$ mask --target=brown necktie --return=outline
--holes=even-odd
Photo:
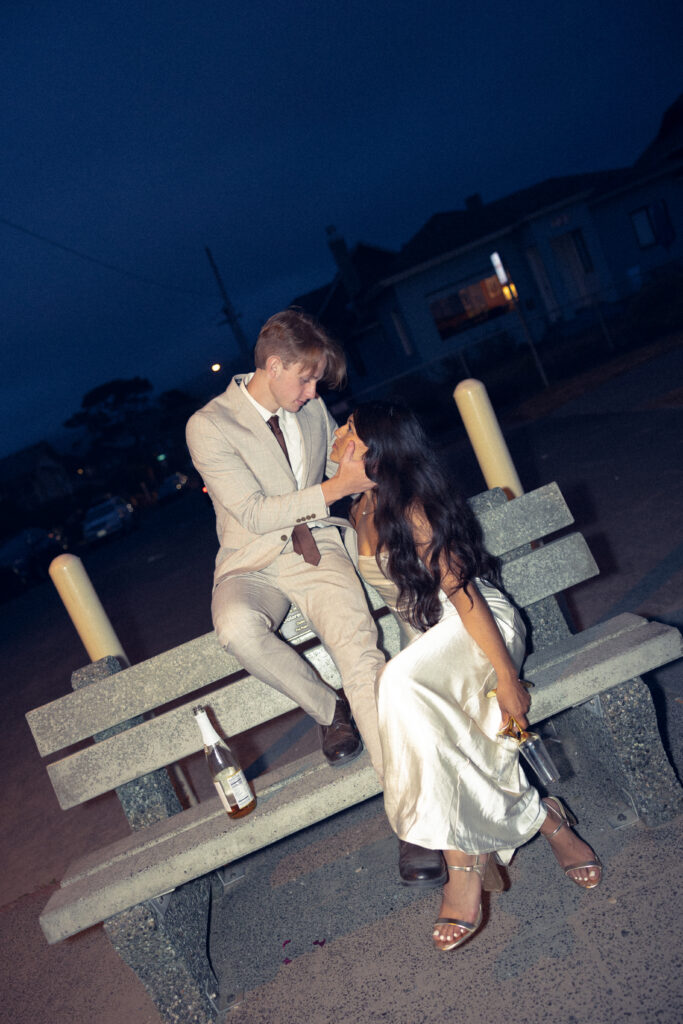
[[[309,526],[305,524],[298,524],[293,528],[292,541],[294,551],[302,556],[307,563],[317,565],[320,561],[320,553]],[[289,457],[285,439],[279,423],[278,415],[273,415],[268,419],[267,423],[278,442],[291,468],[291,463]]]

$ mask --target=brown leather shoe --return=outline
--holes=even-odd
[[[443,886],[447,882],[448,874],[443,856],[441,851],[423,848],[417,845],[399,839],[399,872],[402,885],[426,888]]]
[[[359,733],[352,718],[349,706],[344,697],[338,697],[332,722],[327,726],[319,725],[322,751],[329,764],[335,766],[348,763],[358,756],[363,751],[363,744]]]

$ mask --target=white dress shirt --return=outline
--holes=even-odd
[[[303,481],[303,457],[301,431],[296,419],[296,414],[280,408],[274,414],[256,401],[247,389],[247,385],[253,376],[253,372],[244,376],[240,382],[240,388],[262,417],[267,424],[272,415],[277,415],[286,443],[290,464],[299,489],[301,488]]]

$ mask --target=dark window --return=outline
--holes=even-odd
[[[646,207],[632,213],[631,218],[632,222],[640,248],[646,248],[656,244],[656,240],[652,224],[649,215],[648,210]]]
[[[574,242],[575,248],[585,274],[593,272],[594,266],[582,232],[580,229],[572,231],[571,235]]]
[[[640,248],[648,248],[661,243],[667,249],[675,239],[675,231],[669,215],[665,200],[659,200],[630,213],[631,220]]]

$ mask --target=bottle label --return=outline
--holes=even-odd
[[[229,769],[223,769],[214,779],[214,784],[225,808],[229,813],[237,809],[241,809],[251,803],[254,798],[250,787],[242,770],[234,772]]]

